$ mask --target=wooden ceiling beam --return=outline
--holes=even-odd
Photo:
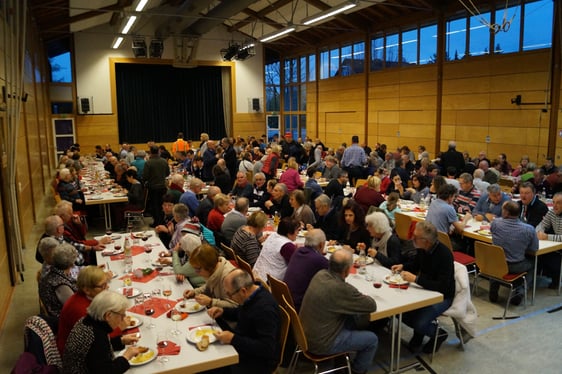
[[[232,32],[236,31],[252,22],[256,19],[261,19],[259,20],[265,19],[268,14],[273,12],[286,5],[287,4],[292,2],[294,0],[280,0],[265,8],[258,12],[256,12],[249,8],[244,9],[243,12],[250,16],[247,18],[229,27],[227,31]]]

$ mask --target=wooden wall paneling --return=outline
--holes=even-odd
[[[358,112],[324,112],[325,119],[324,124],[325,125],[320,127],[320,138],[325,140],[325,146],[337,148],[344,142],[351,145],[351,137],[354,135],[358,135],[360,139],[365,139],[365,135],[362,126],[358,126],[360,119]]]
[[[265,123],[265,113],[235,113],[233,117],[233,137],[240,136],[245,139],[249,136],[259,137],[266,132]]]
[[[117,117],[114,113],[109,115],[77,115],[75,119],[75,124],[76,138],[81,147],[82,153],[94,153],[95,145],[101,145],[110,144],[113,150],[119,149],[119,141]]]

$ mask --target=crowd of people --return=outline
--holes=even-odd
[[[403,279],[443,294],[444,302],[405,314],[404,321],[415,331],[407,347],[430,353],[437,339],[437,350],[448,334],[436,330],[431,322],[451,305],[455,292],[453,256],[437,239],[438,230],[450,235],[455,249],[472,254],[474,244],[460,234],[470,218],[490,222],[493,243],[503,246],[511,272],[528,271],[532,266],[524,254],[538,249],[538,239],[562,241],[562,174],[549,157],[541,168],[524,156],[516,167],[512,167],[504,153],[491,162],[483,151],[474,159],[456,150],[455,142],[449,142],[448,149],[432,159],[421,144],[416,155],[406,146],[392,152],[378,142],[372,149],[353,135],[351,145],[328,149],[319,139],[294,140],[290,132],[281,137],[213,140],[203,133],[198,150],[179,133],[171,152],[149,141],[147,153],[125,143],[117,153],[97,145],[94,157],[104,164],[105,171],[129,193],[129,204],[139,204],[140,189],[145,188],[148,196],[146,211],[153,219],[152,226],[168,250],[161,253],[160,262],[172,264],[178,281],[188,281],[194,287],[183,295],[209,308],[212,318],[226,318],[235,329],[218,334],[219,341],[233,345],[240,355],[240,364],[233,371],[253,370],[258,366],[268,372],[275,370],[279,319],[275,301],[265,293],[264,285],[251,279],[266,281],[268,274],[287,282],[313,353],[328,354],[351,350],[357,352],[352,364],[353,372],[366,373],[378,346],[377,326],[368,323],[368,314],[376,310],[376,302],[344,281],[353,265],[352,254],[363,252],[381,265],[402,274]],[[44,264],[38,293],[49,314],[58,317],[72,311],[72,326],[63,325],[66,344],[59,343],[64,363],[73,368],[101,368],[102,363],[89,361],[88,353],[76,352],[76,345],[95,346],[95,341],[83,341],[82,334],[104,335],[119,327],[126,305],[114,295],[95,305],[100,295],[108,295],[107,282],[96,269],[95,252],[103,249],[105,243],[86,238],[86,227],[77,211],[84,208],[80,182],[81,158],[76,146],[62,157],[57,188],[63,201],[56,206],[54,215],[46,219],[44,237],[39,244],[37,258]],[[418,223],[411,234],[415,251],[409,253],[394,231],[395,213],[400,211],[400,200],[410,200],[429,208],[425,222]],[[555,254],[540,256],[542,274],[551,277],[553,289],[560,285],[560,260]],[[237,269],[224,257],[219,244],[227,246],[252,267],[253,275]],[[107,364],[120,373],[128,368],[126,360],[108,356]],[[343,245],[328,260],[322,255],[326,245]],[[294,243],[300,230],[307,229],[304,246],[298,248]],[[118,335],[115,347],[133,342],[130,337]],[[491,284],[490,301],[498,301],[498,286]],[[498,183],[507,178],[513,187],[508,193]],[[521,289],[511,302],[521,303]],[[552,211],[544,202],[552,197]],[[107,342],[97,349],[111,350]],[[128,348],[129,356],[136,354],[134,347]],[[276,231],[264,230],[273,223]],[[107,302],[116,305],[107,310]]]

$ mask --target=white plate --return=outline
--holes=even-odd
[[[212,333],[215,331],[223,331],[217,326],[205,325],[207,326],[202,326],[196,327],[188,331],[186,338],[188,342],[195,344],[201,341],[201,337],[204,335],[208,335],[210,344],[216,341],[216,336]]]
[[[299,237],[305,237],[307,234],[307,230],[300,230],[298,234]]]
[[[122,247],[120,250],[108,249],[104,250],[101,252],[102,256],[112,256],[120,254],[124,252],[124,250]]]
[[[490,230],[478,230],[477,233],[481,235],[488,236],[492,236],[492,232],[491,234]]]
[[[114,291],[125,296],[128,298],[133,298],[141,294],[141,292],[139,289],[132,287],[119,287]],[[124,289],[127,289],[130,288],[132,289],[132,293],[129,295],[127,295],[123,293]]]
[[[89,199],[87,200],[101,200],[104,198],[101,196],[92,196],[87,198]]]
[[[384,277],[384,282],[389,284],[400,285],[406,285],[410,283],[406,281],[401,278],[402,277],[396,274],[395,274],[393,275],[388,275]]]
[[[138,355],[129,360],[129,364],[132,366],[139,366],[144,365],[153,361],[157,358],[158,354],[157,353],[154,349],[150,349],[146,352]]]
[[[189,299],[184,301],[177,304],[177,309],[181,311],[182,312],[192,313],[196,313],[202,311],[206,309],[205,307],[194,300],[193,299]],[[184,305],[183,307],[180,305]]]
[[[340,245],[329,245],[327,246],[326,247],[326,252],[329,253],[333,253],[338,250],[342,248],[342,246]]]
[[[143,322],[142,320],[138,318],[133,316],[128,316],[130,317],[130,321],[135,323],[133,325],[129,325],[125,330],[127,330],[135,328],[143,324]]]
[[[374,261],[374,259],[372,257],[366,256],[366,265],[372,264]],[[354,264],[358,264],[359,259],[357,258],[354,260]]]
[[[261,211],[261,208],[259,207],[249,207],[248,210],[249,214],[250,213]]]
[[[115,234],[111,236],[112,241],[113,240],[117,240],[121,238],[121,235],[117,234]]]

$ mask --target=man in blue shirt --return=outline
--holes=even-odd
[[[353,186],[355,184],[356,180],[363,177],[363,167],[367,162],[367,157],[365,153],[363,148],[359,146],[359,138],[355,134],[352,138],[352,145],[345,149],[341,161],[342,168],[348,172],[350,180]]]
[[[527,251],[537,252],[539,244],[537,234],[532,226],[522,222],[519,218],[519,206],[516,202],[508,201],[503,203],[502,208],[502,217],[496,219],[492,221],[490,230],[492,234],[492,244],[501,246],[504,250],[509,273],[519,273],[529,271],[533,265],[525,256]],[[490,292],[489,297],[491,302],[496,302],[498,298],[499,283],[493,281],[490,285]],[[511,300],[511,304],[518,305],[521,303],[524,290],[520,285],[516,291],[515,295]],[[531,284],[533,280],[531,271],[527,275],[527,283]]]
[[[504,202],[511,200],[509,196],[503,192],[498,184],[492,184],[487,188],[487,192],[483,192],[476,206],[473,211],[474,218],[478,221],[486,220],[492,222],[497,217],[502,217],[502,206]]]

